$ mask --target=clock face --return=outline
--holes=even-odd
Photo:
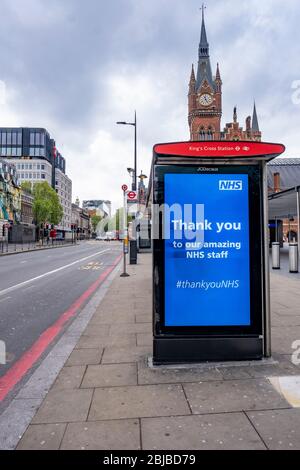
[[[210,94],[206,93],[204,94],[202,94],[199,99],[200,104],[204,106],[208,106],[212,104],[213,100],[212,96]]]

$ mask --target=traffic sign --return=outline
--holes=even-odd
[[[136,200],[137,198],[137,193],[135,191],[132,191],[128,192],[127,196],[129,200]]]
[[[127,185],[123,185],[122,187],[122,191],[125,192],[129,191],[128,190],[128,186]]]

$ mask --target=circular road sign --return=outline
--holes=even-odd
[[[132,191],[128,193],[128,199],[131,200],[135,200],[137,197],[137,193],[133,191]]]
[[[122,189],[125,193],[128,189],[128,186],[127,185],[123,185],[122,188]]]

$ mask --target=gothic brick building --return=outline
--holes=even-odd
[[[217,65],[216,74],[213,78],[210,59],[209,48],[204,17],[204,5],[202,8],[202,22],[200,42],[199,46],[197,76],[193,65],[189,86],[189,93],[188,97],[190,137],[192,141],[204,141],[219,140],[236,141],[240,140],[253,141],[261,141],[262,135],[259,128],[256,107],[254,102],[253,118],[247,117],[245,131],[239,124],[237,118],[237,110],[235,106],[234,111],[233,122],[226,124],[225,130],[221,130],[222,106],[222,82],[219,65]]]

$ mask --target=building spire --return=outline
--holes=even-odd
[[[220,69],[219,68],[219,63],[217,63],[216,79],[216,80],[221,81]]]
[[[233,115],[233,122],[236,123],[237,123],[237,108],[235,105]]]
[[[197,80],[196,89],[198,90],[206,78],[207,81],[213,90],[215,85],[214,86],[210,61],[209,50],[209,44],[207,38],[205,22],[204,13],[205,7],[203,3],[202,8],[202,17],[201,34],[200,38],[198,58],[199,58],[198,63]]]
[[[192,69],[191,74],[190,83],[194,83],[196,81],[195,77],[194,64],[192,64]]]
[[[258,121],[256,106],[255,100],[254,102],[254,106],[252,122],[252,131],[255,132],[260,132]]]
[[[204,4],[202,6],[202,19],[201,32],[199,50],[199,57],[208,57],[209,55],[209,44],[207,39],[206,28],[205,24],[204,11],[206,8]]]

